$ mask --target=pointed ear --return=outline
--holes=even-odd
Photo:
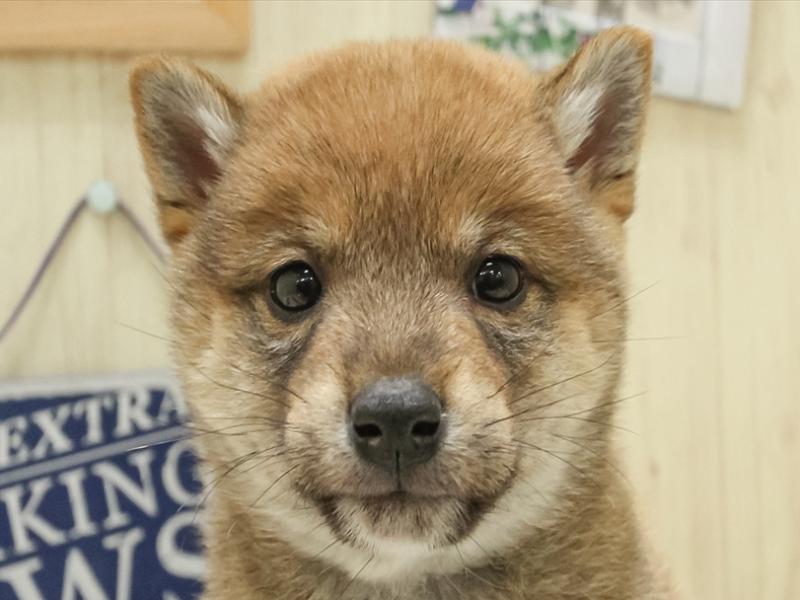
[[[566,168],[590,190],[604,201],[611,212],[624,219],[631,213],[633,204],[633,177],[637,163],[645,115],[649,98],[652,60],[652,43],[649,35],[632,27],[619,27],[603,31],[590,41],[568,62],[547,75],[541,84],[539,97],[541,110],[549,121],[564,159]]]
[[[161,227],[167,241],[173,246],[190,230],[199,211],[203,209],[237,142],[243,112],[240,100],[218,80],[201,69],[181,60],[158,57],[142,60],[131,71],[130,84],[137,133],[147,172],[155,193]]]

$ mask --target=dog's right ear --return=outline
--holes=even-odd
[[[154,190],[162,232],[170,245],[175,246],[191,229],[199,211],[203,209],[215,184],[222,174],[239,137],[243,111],[241,102],[232,91],[210,74],[182,60],[157,57],[143,60],[136,65],[130,75],[130,86],[138,138],[148,175]]]

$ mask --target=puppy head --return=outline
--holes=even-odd
[[[173,250],[173,334],[176,359],[200,435],[197,443],[216,497],[248,517],[255,538],[281,538],[300,551],[338,564],[361,577],[384,579],[414,571],[445,571],[485,560],[556,516],[561,498],[575,477],[591,477],[591,465],[602,448],[620,362],[618,348],[624,325],[620,226],[632,209],[633,181],[649,83],[650,43],[645,35],[626,28],[601,33],[564,66],[538,80],[523,67],[480,50],[439,42],[359,44],[307,60],[268,80],[258,92],[240,98],[211,76],[179,60],[155,59],[141,63],[131,78],[139,140],[157,201],[162,229]]]

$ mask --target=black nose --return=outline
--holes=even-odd
[[[436,453],[442,436],[443,424],[442,404],[436,393],[427,385],[419,380],[408,378],[385,378],[371,384],[363,389],[353,401],[350,413],[350,437],[359,454],[366,460],[381,467],[392,471],[427,461]]]

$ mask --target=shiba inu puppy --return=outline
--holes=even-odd
[[[614,471],[610,443],[626,323],[622,225],[633,209],[636,164],[649,90],[652,46],[647,36],[630,27],[602,32],[563,66],[538,78],[521,65],[483,50],[438,41],[359,43],[294,64],[242,98],[213,77],[185,62],[164,58],[146,59],[133,70],[131,85],[140,145],[154,190],[163,234],[173,249],[173,351],[196,426],[206,488],[207,599],[653,599],[666,597],[639,535],[625,484]]]

